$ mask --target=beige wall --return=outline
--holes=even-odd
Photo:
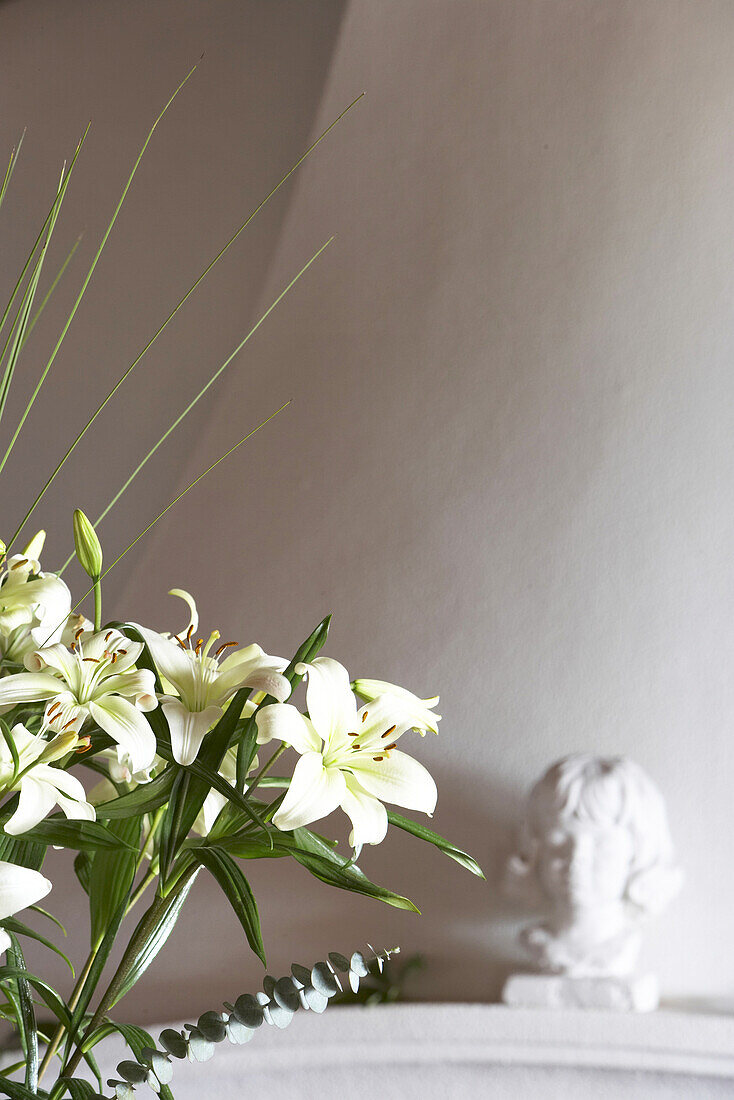
[[[0,6],[1,137],[5,143],[27,122],[28,151],[11,229],[13,260],[44,200],[35,179],[43,172],[49,182],[89,111],[96,123],[65,224],[69,239],[86,223],[88,255],[146,123],[189,62],[206,51],[200,71],[158,136],[36,423],[53,448],[130,359],[199,266],[303,146],[362,89],[369,94],[231,257],[147,363],[56,495],[49,525],[78,503],[95,512],[137,453],[154,435],[154,421],[177,410],[323,239],[338,238],[254,340],[218,392],[104,527],[105,544],[114,550],[208,462],[287,398],[289,408],[159,527],[110,581],[106,609],[167,627],[178,612],[164,592],[175,583],[198,594],[205,624],[287,655],[327,610],[335,612],[330,652],[357,674],[386,676],[442,698],[443,735],[415,747],[439,781],[436,828],[475,853],[488,868],[489,886],[398,834],[362,858],[367,873],[411,895],[425,912],[421,919],[329,891],[280,863],[253,866],[272,970],[368,939],[426,953],[430,965],[414,988],[426,998],[493,999],[514,959],[515,913],[497,899],[494,882],[528,785],[543,766],[572,748],[631,753],[658,778],[689,880],[684,895],[651,936],[646,955],[670,996],[712,997],[732,993],[730,959],[733,758],[732,399],[734,8],[707,0],[422,2],[61,4],[20,2]],[[132,1012],[197,1011],[258,978],[224,902],[202,883]],[[33,482],[44,468],[30,433],[15,475]],[[193,991],[182,954],[200,982]]]

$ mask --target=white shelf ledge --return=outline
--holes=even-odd
[[[734,1095],[734,1015],[667,1010],[635,1015],[605,1012],[513,1009],[500,1005],[416,1004],[370,1008],[350,1007],[330,1008],[322,1017],[300,1012],[285,1032],[263,1026],[244,1048],[221,1043],[213,1060],[202,1066],[175,1063],[175,1095],[182,1100],[207,1095],[221,1100],[254,1094],[252,1089],[297,1089],[299,1095],[360,1098],[365,1097],[463,1097],[483,1093],[522,1100],[539,1088],[543,1098],[608,1097],[718,1097]],[[106,1077],[125,1052],[113,1043],[100,1053]],[[150,1027],[156,1039],[161,1027]]]

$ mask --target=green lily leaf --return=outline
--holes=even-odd
[[[292,690],[302,681],[303,677],[295,671],[298,664],[310,662],[322,649],[327,639],[331,618],[329,613],[301,645],[283,674],[291,682]],[[253,714],[247,721],[238,747],[237,766],[237,788],[244,791],[247,773],[254,756],[257,731],[255,717]],[[272,696],[266,696],[259,705],[257,709],[277,701]]]
[[[37,1089],[39,1064],[38,1033],[30,985],[26,977],[19,976],[14,980],[17,991],[19,1011],[17,1017],[17,1022],[25,1059],[25,1086],[33,1092]],[[11,942],[7,950],[8,965],[16,968],[20,975],[26,972],[25,960],[18,939],[12,932],[8,932]]]
[[[435,846],[446,855],[474,874],[484,880],[485,876],[477,862],[469,855],[446,840],[438,834],[422,825],[392,811],[388,811],[388,821],[393,825]]]
[[[220,849],[202,847],[192,850],[192,854],[215,878],[230,902],[244,930],[251,948],[265,966],[266,960],[260,925],[259,914],[254,896],[247,880],[241,870],[230,856]]]
[[[313,875],[327,884],[337,888],[359,893],[381,901],[393,907],[419,913],[421,912],[409,899],[371,882],[358,866],[336,852],[330,845],[304,827],[291,831],[295,844],[291,852],[292,856]]]
[[[117,1003],[139,980],[163,947],[171,934],[197,875],[198,869],[179,891],[171,894],[164,900],[168,903],[158,916],[157,921],[150,931],[147,939],[140,948],[135,958],[131,960],[128,972],[113,1005]]]
[[[20,1083],[11,1081],[0,1075],[0,1094],[10,1098],[10,1100],[40,1100],[48,1100],[48,1093],[44,1091],[32,1091]]]
[[[96,1100],[98,1094],[93,1086],[89,1082],[82,1079],[76,1078],[60,1077],[57,1084],[64,1086],[64,1092],[59,1095],[63,1096],[68,1094],[71,1100]]]
[[[10,979],[17,980],[18,978],[25,979],[38,993],[59,1022],[68,1027],[70,1020],[70,1015],[68,1007],[57,992],[47,983],[37,976],[17,967],[9,965],[0,966],[0,982]]]
[[[110,828],[100,822],[84,820],[68,820],[60,816],[44,820],[22,835],[27,840],[32,840],[47,845],[51,844],[82,851],[95,851],[99,849],[137,851]]]
[[[113,821],[107,828],[120,839],[122,849],[101,849],[95,852],[89,879],[89,896],[92,946],[97,947],[102,941],[115,913],[129,893],[135,877],[142,824],[141,816]]]
[[[167,768],[149,783],[140,785],[132,791],[97,806],[96,810],[98,818],[104,818],[110,820],[130,817],[152,812],[169,800],[175,777],[175,769]]]
[[[42,944],[52,951],[65,961],[69,968],[73,976],[75,976],[73,965],[67,955],[62,951],[50,940],[34,929],[28,926],[16,918],[10,917],[1,921],[0,924],[7,932],[28,937]]]

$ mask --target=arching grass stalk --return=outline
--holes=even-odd
[[[54,292],[61,280],[67,268],[78,248],[84,235],[80,234],[67,255],[57,274],[30,322],[24,334],[21,344],[21,349],[28,340]]]
[[[65,186],[61,193],[57,195],[33,244],[0,319],[0,333],[3,330],[19,289],[23,282],[35,255],[36,251],[59,204],[65,192]],[[67,173],[65,182],[67,185],[74,167],[89,130],[91,122],[86,128],[78,144]]]
[[[107,227],[72,308],[59,336],[49,359],[23,413],[0,465],[1,472],[55,359],[82,300],[123,204],[144,154],[160,121],[195,70],[195,65],[175,90],[153,123],[133,166],[111,219]],[[8,544],[8,551],[20,533],[50,483],[49,480],[31,506]]]
[[[169,314],[161,325],[100,404],[69,447],[39,492],[10,541],[8,550],[20,533],[62,468],[94,421],[170,322],[203,280],[269,200],[279,190],[317,146],[344,117],[364,96],[364,91],[353,100],[319,136],[257,206],[210,262]]]
[[[100,576],[99,581],[103,580],[115,566],[137,543],[144,535],[168,513],[174,505],[216,467],[281,412],[290,404],[290,400],[265,419],[209,466],[166,506],[136,537],[118,556]],[[76,611],[84,601],[94,590],[93,584],[75,604],[70,613]],[[58,622],[43,644],[47,644],[50,638],[62,622]]]
[[[57,200],[46,234],[45,240],[42,246],[27,286],[23,295],[18,312],[9,332],[0,360],[1,362],[10,347],[0,388],[0,420],[2,418],[18,360],[25,341],[33,305],[47,251],[49,246],[69,179],[64,165],[58,187]],[[0,465],[0,471],[4,464],[4,459]]]
[[[144,457],[95,521],[95,529],[111,510],[157,450],[180,424],[248,342],[267,318],[297,282],[334,239],[332,236],[327,240],[292,279],[284,289],[261,316],[252,328],[210,378],[188,405]],[[75,556],[73,551],[59,571],[58,575],[62,575]]]
[[[9,160],[0,190],[0,207],[1,207],[16,164],[18,159],[26,131],[24,130],[17,144],[11,151]]]

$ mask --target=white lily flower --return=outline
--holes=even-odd
[[[214,653],[209,652],[220,637],[219,631],[213,631],[206,642],[200,638],[192,645],[192,637],[198,618],[193,600],[189,595],[187,600],[192,611],[192,618],[184,640],[174,634],[175,640],[136,624],[149,649],[155,664],[171,692],[160,697],[162,708],[168,722],[174,759],[180,764],[189,765],[195,760],[204,737],[224,713],[224,704],[240,689],[246,687],[265,692],[280,700],[288,699],[291,689],[290,683],[282,674],[288,662],[280,658],[268,655],[257,645],[250,645],[221,659],[228,648],[238,643],[220,644]]]
[[[277,828],[288,830],[312,823],[340,806],[353,822],[349,843],[354,847],[380,843],[386,835],[388,822],[382,800],[432,815],[438,797],[435,782],[423,765],[395,748],[398,738],[422,719],[423,710],[412,703],[409,694],[383,694],[358,710],[345,667],[333,659],[318,656],[311,664],[297,666],[298,673],[308,675],[307,696],[308,719],[290,704],[272,704],[257,711],[258,743],[266,743],[274,737],[292,746],[301,754],[284,801],[272,819]]]
[[[361,678],[353,682],[352,687],[356,694],[367,701],[371,701],[382,695],[387,694],[400,697],[415,711],[415,721],[412,728],[422,736],[428,731],[438,734],[438,723],[441,719],[440,715],[434,713],[434,708],[439,704],[439,696],[426,699],[421,699],[406,689],[382,680]]]
[[[64,581],[54,574],[42,572],[38,558],[45,535],[40,531],[21,555],[13,555],[6,563],[0,578],[0,649],[5,659],[21,664],[27,653],[43,645],[60,641],[72,605],[70,592]]]
[[[53,731],[73,729],[78,733],[86,719],[90,718],[117,743],[118,758],[122,763],[128,756],[134,771],[144,770],[152,764],[156,751],[155,735],[143,714],[159,705],[154,693],[154,677],[152,671],[135,669],[134,665],[143,648],[142,643],[129,641],[116,629],[83,637],[81,631],[69,648],[59,643],[36,650],[25,657],[27,672],[10,675],[0,680],[0,709],[8,709],[21,703],[46,701],[44,722]]]
[[[38,902],[48,894],[52,888],[52,883],[39,872],[28,868],[0,860],[0,920],[11,916],[23,909]],[[4,952],[12,944],[8,933],[0,928],[0,953]]]
[[[53,767],[47,762],[66,754],[76,741],[74,733],[61,734],[51,741],[32,734],[21,724],[16,724],[10,731],[19,757],[19,770],[14,782],[14,761],[9,747],[4,738],[0,738],[0,789],[19,791],[20,795],[17,809],[5,826],[5,832],[11,835],[19,835],[34,827],[58,804],[69,819],[95,820],[94,807],[87,801],[84,787],[78,778],[59,768]]]

